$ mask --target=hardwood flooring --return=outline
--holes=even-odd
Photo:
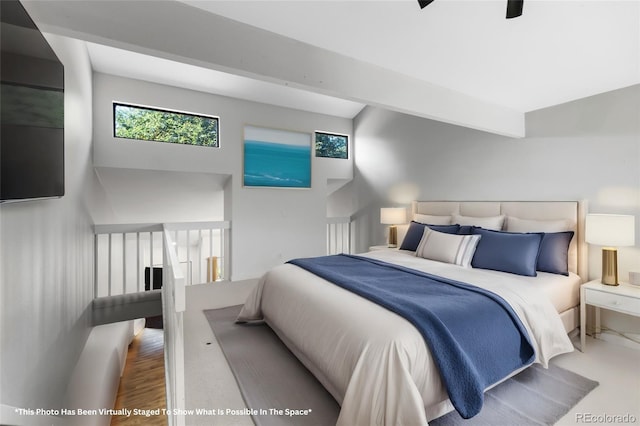
[[[126,408],[130,410],[161,410],[166,409],[166,403],[163,340],[163,330],[157,329],[145,328],[132,342],[129,347],[124,372],[121,378],[115,405],[116,410]],[[112,416],[111,426],[158,425],[167,426],[167,418],[164,414],[147,416],[143,415],[119,416]]]

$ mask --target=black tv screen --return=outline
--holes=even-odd
[[[1,122],[0,145],[0,202],[16,201],[63,196],[65,191],[64,168],[64,67],[44,37],[19,1],[15,0],[0,0],[0,37],[1,50],[0,67],[0,108]]]

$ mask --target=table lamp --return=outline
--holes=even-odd
[[[389,232],[388,247],[393,248],[397,247],[397,229],[396,225],[406,223],[406,208],[381,208],[381,223],[389,225]]]
[[[592,244],[602,246],[602,274],[601,283],[609,285],[618,285],[617,254],[617,246],[633,246],[635,237],[635,217],[630,215],[598,214],[588,214],[586,217],[586,242]]]

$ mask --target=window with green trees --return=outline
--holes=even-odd
[[[315,132],[315,145],[316,157],[347,159],[348,157],[348,136],[321,132]]]
[[[114,137],[151,141],[164,142],[179,144],[213,147],[219,147],[219,121],[218,117],[191,114],[145,107],[114,103]]]

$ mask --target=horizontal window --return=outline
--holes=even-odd
[[[219,119],[216,117],[184,113],[145,107],[114,103],[114,137],[150,141],[165,142],[178,144],[219,147]]]
[[[347,159],[348,157],[348,135],[334,134],[322,132],[315,132],[315,143],[316,157]]]

